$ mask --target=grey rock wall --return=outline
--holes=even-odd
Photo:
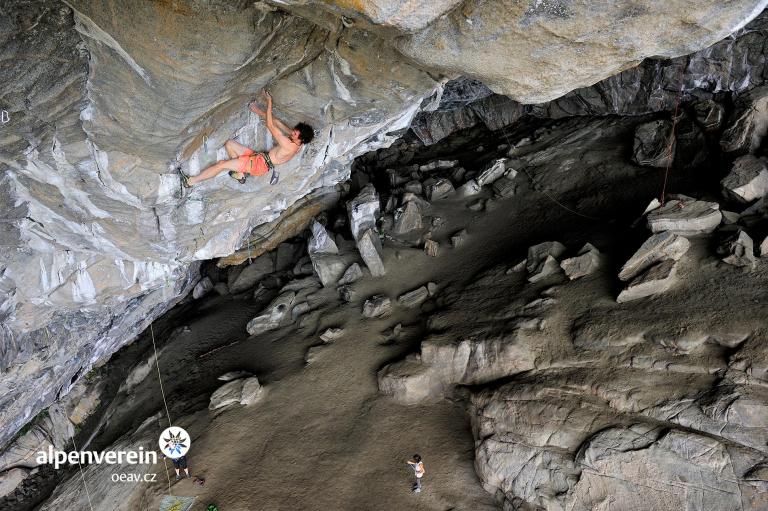
[[[753,18],[767,2],[740,0],[721,5],[709,2],[683,20],[678,2],[642,2],[645,11],[626,15],[631,2],[620,1],[598,19],[585,3],[572,4],[563,18],[547,2],[513,5],[500,1],[385,2],[234,2],[186,0],[170,4],[148,1],[73,0],[67,3],[29,0],[5,5],[0,20],[0,57],[7,80],[0,81],[0,107],[9,117],[0,129],[0,445],[96,364],[101,363],[195,285],[197,261],[235,253],[253,227],[276,221],[282,212],[315,189],[331,187],[349,177],[350,160],[361,153],[389,144],[420,108],[433,108],[446,78],[466,74],[487,81],[493,88],[525,101],[552,98],[631,66],[645,55],[679,55],[709,45]],[[277,187],[253,178],[243,187],[221,176],[182,196],[175,168],[194,174],[223,155],[222,143],[232,137],[260,149],[271,143],[262,123],[245,109],[248,101],[265,85],[274,93],[278,114],[288,122],[309,121],[317,128],[317,140],[286,168]],[[591,27],[592,32],[579,32],[573,27]],[[480,44],[485,51],[481,59],[476,53]]]

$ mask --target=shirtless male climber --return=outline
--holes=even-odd
[[[279,176],[274,167],[286,163],[296,155],[304,144],[309,144],[314,137],[314,131],[310,126],[304,123],[298,123],[292,130],[272,115],[272,96],[265,90],[262,94],[266,102],[266,111],[262,110],[253,101],[249,105],[250,110],[266,119],[266,125],[276,144],[269,152],[257,152],[233,140],[228,140],[224,145],[230,159],[219,161],[203,170],[196,176],[191,176],[181,173],[182,184],[186,187],[191,187],[202,181],[213,178],[227,169],[231,177],[244,184],[246,180],[246,174],[261,176],[272,170],[271,185],[277,184]]]

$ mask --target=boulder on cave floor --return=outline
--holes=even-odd
[[[246,327],[247,330],[250,335],[255,335],[279,328],[279,327],[289,323],[292,319],[291,315],[291,311],[296,297],[296,293],[292,291],[282,293],[276,298],[264,309],[260,315],[250,320]]]
[[[723,191],[727,197],[731,198],[743,203],[748,203],[761,198],[768,194],[768,165],[765,158],[759,158],[752,155],[746,155],[736,159],[733,164],[732,168],[728,175],[720,181]]]
[[[559,264],[570,281],[574,280],[594,273],[602,264],[602,255],[598,249],[589,243],[586,243],[579,251],[575,257],[565,259]]]
[[[450,180],[443,178],[428,178],[423,184],[424,194],[428,201],[433,202],[431,201],[441,200],[450,197],[455,191],[453,186]]]
[[[677,261],[667,259],[648,268],[631,280],[625,289],[621,292],[617,298],[617,303],[622,303],[666,292],[677,282],[676,273]]]
[[[671,197],[664,205],[654,209],[648,213],[647,218],[648,228],[655,233],[667,231],[671,233],[682,235],[692,235],[709,233],[715,230],[722,220],[722,214],[719,209],[719,204],[715,202],[708,202],[681,195]]]
[[[491,184],[493,183],[507,173],[507,169],[506,164],[509,158],[498,158],[492,162],[483,170],[480,173],[475,179],[476,183],[481,187],[487,184]]]
[[[668,232],[663,232],[654,235],[644,242],[631,258],[623,265],[618,275],[620,280],[627,281],[632,279],[645,269],[659,262],[667,259],[678,260],[687,252],[690,247],[690,241],[684,237]]]
[[[230,381],[217,389],[211,396],[208,409],[213,410],[236,404],[245,405],[245,406],[254,404],[260,401],[264,395],[264,389],[260,384],[257,377],[251,377],[247,378],[242,378]]]
[[[390,396],[403,405],[437,401],[449,395],[456,385],[473,385],[487,382],[532,369],[537,358],[537,347],[541,342],[528,334],[533,330],[538,331],[540,322],[527,316],[518,318],[493,331],[481,331],[469,336],[456,338],[449,332],[442,334],[434,334],[422,342],[420,354],[413,354],[400,361],[385,366],[378,374],[379,388],[382,393]]]
[[[374,295],[365,301],[363,306],[362,315],[367,318],[380,318],[389,315],[391,311],[391,301],[387,296],[381,295]]]
[[[555,241],[545,242],[529,247],[525,266],[528,273],[528,278],[529,282],[536,282],[559,272],[561,267],[556,259],[560,257],[565,253],[566,248],[562,243]]]
[[[468,234],[466,230],[467,229],[463,229],[458,231],[451,235],[450,242],[452,248],[458,248],[463,245],[467,238]]]
[[[361,268],[358,263],[354,263],[348,267],[338,282],[339,285],[345,285],[353,283],[359,280],[364,276]]]
[[[439,254],[439,243],[431,239],[427,239],[424,243],[424,251],[427,256],[432,257],[437,257]]]
[[[492,187],[494,192],[497,197],[504,198],[511,197],[516,193],[517,189],[517,185],[514,179],[516,172],[512,175],[506,175],[500,178],[493,183]]]
[[[380,215],[380,200],[375,188],[371,183],[362,189],[358,195],[347,203],[347,207],[351,231],[354,239],[359,240],[363,233],[369,229],[375,229],[377,220]]]
[[[456,196],[460,198],[465,198],[473,196],[479,194],[482,190],[481,186],[480,186],[475,179],[471,179],[456,189]]]
[[[422,286],[413,290],[403,294],[398,297],[398,301],[399,305],[407,309],[412,309],[419,306],[430,297],[430,293],[428,290],[427,286]]]
[[[311,260],[314,271],[322,283],[323,287],[329,287],[335,285],[340,280],[347,268],[347,263],[343,257],[333,254],[319,253],[311,254]]]
[[[394,226],[391,232],[396,235],[400,235],[407,234],[415,230],[421,229],[423,226],[421,209],[416,201],[409,201],[395,211],[394,216]]]
[[[337,327],[332,327],[327,329],[320,335],[320,339],[325,343],[330,343],[342,337],[345,332],[343,328]]]
[[[378,233],[373,229],[368,229],[362,233],[357,241],[358,248],[360,255],[373,277],[379,277],[386,274],[386,269],[381,255],[382,248]]]
[[[736,233],[728,237],[718,248],[718,254],[721,255],[723,262],[738,267],[749,267],[754,268],[757,263],[754,251],[754,243],[750,236],[743,230],[740,230]]]
[[[243,370],[239,370],[235,371],[230,371],[221,375],[217,379],[221,381],[227,382],[251,376],[252,374],[251,372]]]
[[[315,219],[313,219],[311,225],[311,230],[312,234],[308,242],[308,252],[311,256],[315,254],[338,254],[339,252],[338,247],[325,227]]]
[[[459,164],[458,160],[434,160],[426,164],[419,166],[418,169],[421,172],[430,172],[436,170],[441,170],[450,169],[457,166]]]

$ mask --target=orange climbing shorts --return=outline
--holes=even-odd
[[[271,167],[268,160],[268,156],[261,152],[256,152],[250,149],[250,152],[242,155],[237,158],[236,171],[243,174],[250,174],[255,176],[259,176],[267,174]]]

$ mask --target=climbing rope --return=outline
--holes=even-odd
[[[680,88],[677,94],[674,113],[672,121],[672,127],[669,138],[667,149],[669,156],[665,171],[662,189],[660,199],[660,203],[662,207],[665,205],[667,184],[670,169],[674,159],[674,155],[672,149],[675,142],[675,131],[678,120],[678,114],[680,102],[684,86],[684,79],[683,81],[685,67],[683,66],[680,71]]]
[[[172,424],[162,381],[162,379],[159,367],[159,358],[152,323],[150,323],[150,329],[155,358],[155,365],[157,370],[161,393],[165,409],[170,428]],[[167,464],[167,460],[163,456],[163,460],[167,477],[169,495],[173,496],[171,485],[170,473]]]
[[[88,502],[90,510],[94,511],[93,505],[91,499],[90,492],[89,492],[81,462],[80,463],[80,458],[78,455],[78,464],[79,470],[83,484],[85,489]],[[71,437],[72,442],[75,452],[79,451],[75,442],[74,434],[72,434]]]
[[[591,216],[577,211],[570,208],[563,204],[550,194],[542,187],[539,191],[546,197],[554,203],[563,209],[571,213],[582,217],[587,219],[594,220],[601,220],[600,218]],[[512,144],[504,126],[502,126],[502,132],[504,135],[508,145],[511,149]],[[536,184],[535,183],[534,179],[525,167],[523,165],[522,169],[528,177],[532,185]]]

